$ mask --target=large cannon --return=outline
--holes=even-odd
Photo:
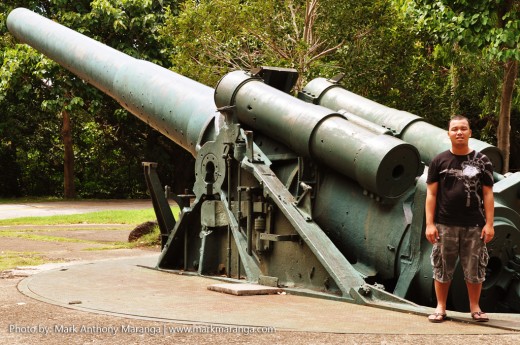
[[[126,109],[193,154],[196,159],[193,195],[173,196],[182,209],[177,221],[173,215],[153,163],[144,163],[146,177],[162,235],[162,250],[156,268],[283,287],[293,292],[410,310],[419,304],[430,305],[434,299],[432,274],[429,259],[431,246],[424,237],[425,167],[434,155],[449,147],[446,132],[427,123],[418,116],[386,107],[349,92],[341,87],[336,80],[317,79],[308,84],[297,99],[289,94],[296,78],[295,70],[264,67],[247,72],[235,71],[225,75],[214,89],[150,63],[135,59],[20,7],[9,14],[7,24],[11,33],[116,100]],[[503,175],[495,173],[495,238],[488,246],[491,256],[481,302],[486,311],[520,312],[520,257],[517,253],[520,242],[519,190],[520,173]],[[498,172],[502,168],[502,157],[496,147],[473,139],[471,145],[490,157]],[[450,300],[452,310],[467,310],[464,287],[454,288]],[[460,270],[453,284],[464,285]]]

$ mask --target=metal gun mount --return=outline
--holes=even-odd
[[[225,75],[214,89],[145,61],[135,59],[20,7],[9,14],[7,24],[11,33],[116,100],[126,109],[188,151],[196,158],[194,193],[174,197],[182,209],[178,221],[174,218],[153,163],[144,163],[147,181],[162,234],[162,250],[157,265],[160,270],[174,270],[280,286],[294,291],[354,302],[407,310],[432,303],[434,299],[429,258],[431,247],[424,237],[425,168],[433,156],[450,147],[445,131],[427,123],[419,116],[386,107],[345,90],[336,79],[314,79],[296,98],[288,94],[296,78],[295,70],[263,67],[249,72],[235,71]],[[519,199],[520,173],[503,175],[495,173],[495,239],[487,246],[491,257],[481,299],[482,307],[491,312],[520,312]],[[468,309],[462,272],[457,270],[449,308],[462,311]],[[495,146],[473,139],[471,145],[489,156],[498,172],[502,166],[502,156]]]

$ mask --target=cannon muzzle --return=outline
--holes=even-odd
[[[241,71],[235,71],[224,76],[217,85],[215,93],[215,102],[218,107],[234,107],[237,120],[242,124],[258,130],[274,139],[283,143],[301,155],[314,159],[355,180],[363,187],[379,196],[390,198],[399,196],[412,186],[416,177],[423,172],[417,148],[396,138],[374,130],[372,126],[348,120],[348,116],[320,106],[309,104],[267,85],[260,79]]]

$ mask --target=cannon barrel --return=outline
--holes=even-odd
[[[214,89],[149,62],[131,57],[24,8],[17,8],[10,13],[7,20],[8,29],[20,41],[28,44],[116,100],[130,112],[194,155],[199,142],[207,127],[210,131],[212,127],[207,125],[214,119],[215,109],[213,98]]]
[[[450,142],[445,130],[425,122],[423,118],[408,112],[391,108],[378,103],[346,90],[336,82],[321,78],[317,78],[310,81],[302,90],[301,97],[311,100],[315,103],[336,111],[343,109],[392,131],[396,136],[413,145],[419,150],[422,159],[427,166],[433,158],[439,153],[450,148]],[[496,147],[479,140],[470,138],[470,146],[488,156],[492,163],[495,171],[501,173],[503,165],[503,158],[500,150]]]
[[[238,118],[244,124],[275,138],[300,154],[322,162],[357,181],[362,187],[379,196],[391,198],[398,196],[412,186],[422,167],[417,148],[389,135],[375,135],[345,117],[326,108],[306,103],[272,87],[240,71],[229,73],[220,81],[215,96],[217,106],[236,105]],[[216,112],[213,96],[215,90],[178,74],[148,62],[131,57],[23,8],[11,12],[7,21],[8,28],[15,37],[33,47],[116,100],[125,108],[187,150],[195,155],[204,140],[212,137],[213,126],[209,126]]]
[[[413,184],[415,179],[422,171],[418,152],[415,147],[391,136],[375,132],[370,126],[360,126],[359,122],[349,121],[346,115],[331,111],[325,107],[309,104],[267,85],[261,80],[241,71],[235,71],[224,76],[217,85],[215,93],[215,102],[218,107],[234,106],[236,115],[240,123],[256,129],[285,144],[298,153],[324,163],[341,173],[352,178],[365,188],[379,196],[392,198],[401,195]]]

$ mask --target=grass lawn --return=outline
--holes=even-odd
[[[36,234],[31,233],[34,230],[22,229],[16,226],[27,225],[62,225],[85,224],[101,224],[105,225],[116,224],[126,224],[135,226],[148,221],[154,221],[156,218],[153,208],[138,210],[119,210],[103,211],[70,215],[60,215],[41,217],[25,217],[0,220],[0,238],[13,237],[29,240],[51,242],[77,242],[98,244],[102,242]],[[53,261],[46,259],[44,253],[17,251],[0,251],[0,271],[10,269],[21,266],[31,266],[38,265]],[[87,250],[102,250],[124,248],[130,248],[146,246],[154,246],[158,244],[159,230],[156,226],[153,232],[142,237],[136,242],[122,242],[104,243],[103,247],[96,246]],[[173,207],[172,212],[177,216],[179,212],[179,207]],[[100,231],[110,231],[114,229],[107,225],[107,230]],[[77,228],[73,227],[69,230]]]
[[[143,222],[156,219],[156,217],[152,207],[151,209],[135,210],[112,210],[70,215],[59,215],[40,217],[24,217],[0,220],[0,226],[11,225],[54,225],[77,224],[126,224],[137,225]],[[172,210],[176,215],[178,212],[178,207]]]

